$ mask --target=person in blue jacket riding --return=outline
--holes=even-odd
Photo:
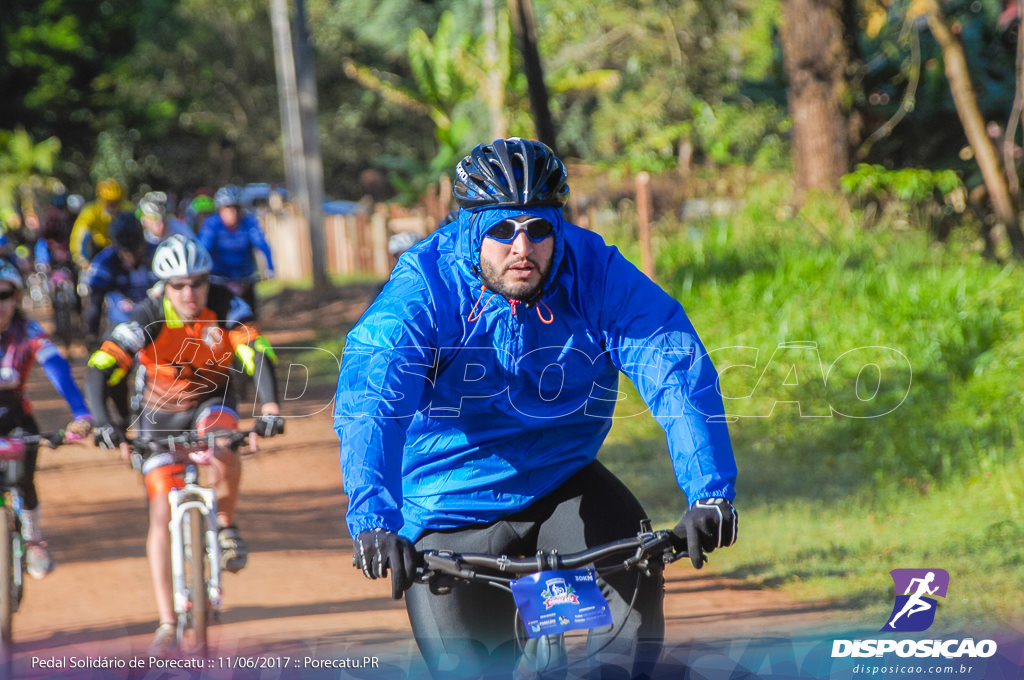
[[[211,274],[216,282],[226,286],[247,302],[252,310],[256,312],[255,284],[258,274],[254,250],[259,250],[264,256],[266,268],[265,276],[271,279],[274,275],[274,266],[271,250],[256,218],[243,209],[242,189],[235,185],[226,185],[217,191],[214,198],[216,212],[210,215],[202,224],[197,235],[199,241],[210,254],[213,260],[213,269]]]
[[[565,221],[561,209],[569,193],[565,165],[541,142],[512,138],[478,146],[457,165],[453,192],[460,209],[457,218],[402,255],[388,283],[347,337],[336,396],[335,421],[348,506],[346,521],[355,544],[354,561],[369,579],[390,576],[394,598],[404,593],[414,636],[434,677],[477,677],[494,672],[508,675],[515,661],[514,604],[508,595],[485,585],[461,584],[441,598],[414,580],[418,551],[430,549],[521,555],[555,549],[564,554],[637,534],[646,513],[631,492],[595,458],[611,426],[620,371],[630,377],[665,432],[677,480],[691,505],[673,532],[686,538],[693,565],[700,569],[706,552],[734,543],[738,519],[733,504],[736,469],[715,369],[681,305],[597,235]],[[591,632],[592,664],[622,667],[631,678],[651,675],[664,638],[663,574],[656,568],[648,578],[620,572],[602,583],[616,626]]]
[[[85,275],[85,280],[90,292],[90,301],[85,312],[87,335],[92,345],[99,333],[105,305],[110,328],[129,320],[136,305],[148,298],[148,291],[158,281],[150,269],[155,246],[147,243],[142,225],[137,217],[131,212],[123,212],[115,218],[110,228],[111,245],[99,252],[95,257]]]

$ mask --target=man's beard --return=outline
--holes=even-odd
[[[551,262],[549,261],[543,266],[532,258],[524,258],[533,265],[540,274],[539,280],[537,284],[522,282],[509,283],[504,281],[501,276],[505,270],[495,267],[488,262],[481,260],[480,264],[482,280],[488,289],[508,299],[513,299],[521,301],[527,301],[539,291],[550,274]]]

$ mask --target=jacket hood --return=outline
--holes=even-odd
[[[523,215],[529,215],[543,218],[553,225],[554,250],[552,264],[548,277],[542,284],[539,295],[526,303],[530,306],[544,296],[551,287],[558,273],[565,251],[565,224],[560,207],[488,207],[472,210],[461,209],[454,225],[457,230],[455,251],[460,265],[460,272],[473,287],[481,284],[480,267],[480,253],[484,234],[501,221]]]

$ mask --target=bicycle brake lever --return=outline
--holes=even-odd
[[[433,595],[442,595],[450,593],[454,586],[454,580],[452,576],[438,572],[423,566],[416,567],[415,583],[426,584]]]

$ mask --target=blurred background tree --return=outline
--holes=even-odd
[[[982,213],[987,212],[980,173],[950,94],[941,48],[911,0],[722,0],[605,2],[533,0],[533,12],[558,149],[564,156],[623,173],[671,171],[684,178],[699,169],[734,165],[787,171],[800,139],[817,137],[793,106],[795,64],[822,66],[833,54],[831,148],[847,152],[830,157],[827,187],[839,192],[838,179],[862,161],[887,169],[955,170]],[[284,175],[270,27],[264,0],[10,0],[0,7],[0,45],[6,58],[0,68],[0,131],[23,127],[34,143],[53,137],[61,142],[53,173],[73,189],[88,194],[100,176],[122,177],[136,193],[152,186],[179,192],[234,181],[281,181]],[[511,135],[537,136],[522,59],[512,37],[508,3],[493,0],[494,20],[485,22],[484,3],[443,0],[310,0],[308,7],[319,89],[319,129],[327,194],[337,198],[396,197],[412,202],[475,143],[488,140],[497,124]],[[981,114],[993,135],[1006,130],[1015,91],[1017,29],[1016,0],[950,0],[942,9],[963,51]],[[812,27],[805,35],[825,36],[810,20],[824,6],[831,21],[828,42],[786,62],[787,25]],[[501,121],[496,123],[488,94],[500,87]],[[790,25],[783,21],[783,10],[793,10]],[[1009,146],[1019,148],[1019,130]]]

